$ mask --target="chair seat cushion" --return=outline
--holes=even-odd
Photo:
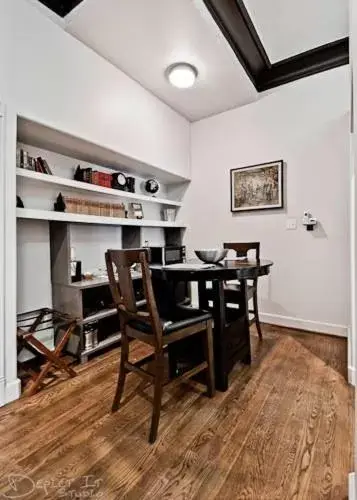
[[[210,313],[190,307],[178,306],[172,313],[169,318],[160,318],[162,325],[164,336],[196,324],[200,322],[209,320],[213,318]],[[153,333],[151,325],[150,323],[133,320],[127,324],[131,327],[144,333],[152,334]]]

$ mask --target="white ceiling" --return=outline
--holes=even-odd
[[[348,36],[348,30],[349,0],[244,0],[245,5],[271,62],[273,63],[338,39]]]
[[[201,0],[85,0],[66,17],[66,30],[134,79],[188,119],[194,121],[254,101],[257,97],[257,92]],[[176,89],[169,84],[163,73],[170,64],[181,61],[189,62],[198,68],[199,76],[196,85],[190,89]]]
[[[27,0],[41,7],[42,11],[70,33],[138,82],[189,120],[194,121],[258,100],[258,94],[232,50],[209,13],[202,0],[84,0],[64,19],[54,14],[37,0]],[[348,36],[348,26],[349,0],[243,0],[271,62],[275,62],[338,39]],[[164,74],[167,67],[174,62],[189,62],[198,68],[199,78],[192,89],[176,89],[169,84]]]

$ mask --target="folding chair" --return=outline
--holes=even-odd
[[[30,396],[36,393],[43,384],[43,380],[53,365],[62,371],[67,373],[71,377],[76,376],[76,372],[60,358],[61,354],[77,324],[77,320],[67,315],[48,308],[39,309],[17,315],[17,330],[18,352],[25,348],[36,356],[41,355],[47,360],[38,373],[32,370],[27,372],[31,376],[31,380],[25,386],[24,394]],[[53,350],[48,349],[36,336],[39,332],[53,329],[58,340]]]

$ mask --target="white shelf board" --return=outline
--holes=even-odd
[[[187,226],[179,222],[173,222],[156,220],[138,219],[132,219],[109,217],[91,215],[68,213],[33,209],[21,208],[17,208],[16,214],[17,218],[55,221],[59,221],[71,223],[80,223],[104,225],[125,226],[157,227],[168,228],[184,228]]]
[[[103,349],[117,342],[121,339],[121,334],[120,332],[110,336],[106,339],[98,343],[98,345],[92,348],[85,350],[81,352],[81,357],[84,357],[88,355]]]
[[[157,166],[146,163],[136,158],[131,157],[109,148],[89,141],[83,138],[69,134],[55,128],[50,124],[40,123],[28,118],[22,116],[18,116],[17,127],[18,137],[18,141],[33,146],[94,164],[115,169],[143,177],[157,177],[161,182],[170,184],[185,183],[190,182],[189,178],[176,174]]]
[[[179,207],[183,204],[180,202],[174,201],[166,199],[153,197],[145,195],[117,190],[71,179],[37,172],[21,168],[17,168],[16,173],[18,177],[25,178],[34,181],[42,182],[87,191],[123,198],[146,202],[156,203],[164,205],[175,206]]]
[[[83,319],[80,323],[84,325],[88,323],[90,323],[104,319],[113,316],[117,315],[117,307],[112,307],[114,308],[110,308],[99,311],[88,316]],[[146,306],[146,301],[147,300],[143,299],[141,300],[136,302],[136,306],[139,308],[144,306],[145,304]]]
[[[108,277],[99,277],[101,278],[86,279],[76,282],[71,283],[67,286],[74,288],[81,289],[85,289],[94,288],[100,286],[106,285],[110,282],[109,281]],[[133,280],[141,279],[142,278],[142,274],[138,272],[132,270],[131,275]]]

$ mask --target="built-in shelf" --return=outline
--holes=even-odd
[[[22,208],[17,208],[17,213],[16,211],[17,218],[56,221],[72,223],[80,223],[104,225],[125,226],[153,227],[172,228],[184,228],[187,226],[179,222],[174,222],[155,220],[108,217],[91,215],[79,214],[42,210]]]
[[[104,340],[98,343],[95,347],[82,351],[81,356],[82,357],[87,357],[87,356],[103,349],[117,342],[121,339],[121,333],[119,332],[110,336]]]
[[[114,306],[113,308],[104,309],[88,316],[84,318],[81,322],[83,325],[89,323],[93,323],[91,322],[97,321],[113,316],[117,314],[117,310]]]
[[[104,319],[113,316],[117,314],[117,308],[113,307],[113,308],[104,309],[88,316],[81,321],[81,324],[85,324]],[[146,306],[146,301],[147,300],[143,299],[141,300],[136,302],[136,306],[139,308],[144,306],[145,304]]]
[[[17,129],[19,142],[74,158],[80,161],[85,161],[95,165],[99,165],[105,167],[109,166],[118,171],[123,171],[135,175],[158,178],[161,182],[171,184],[180,184],[189,182],[190,178],[145,162],[137,158],[131,157],[119,152],[105,146],[94,143],[85,139],[54,128],[51,124],[39,123],[24,117],[18,116]]]
[[[69,285],[68,286],[79,289],[87,289],[105,285],[109,284],[109,281],[107,277],[98,277],[100,278],[86,279],[76,282],[74,282]],[[132,278],[133,280],[140,279],[142,278],[142,274],[139,272],[133,271],[131,272]]]
[[[182,202],[175,201],[162,198],[158,198],[141,194],[117,190],[96,185],[67,178],[37,172],[21,168],[16,169],[17,176],[23,178],[38,182],[42,182],[75,189],[97,193],[105,195],[113,196],[125,199],[129,199],[138,201],[156,203],[164,205],[180,207],[182,206]]]

